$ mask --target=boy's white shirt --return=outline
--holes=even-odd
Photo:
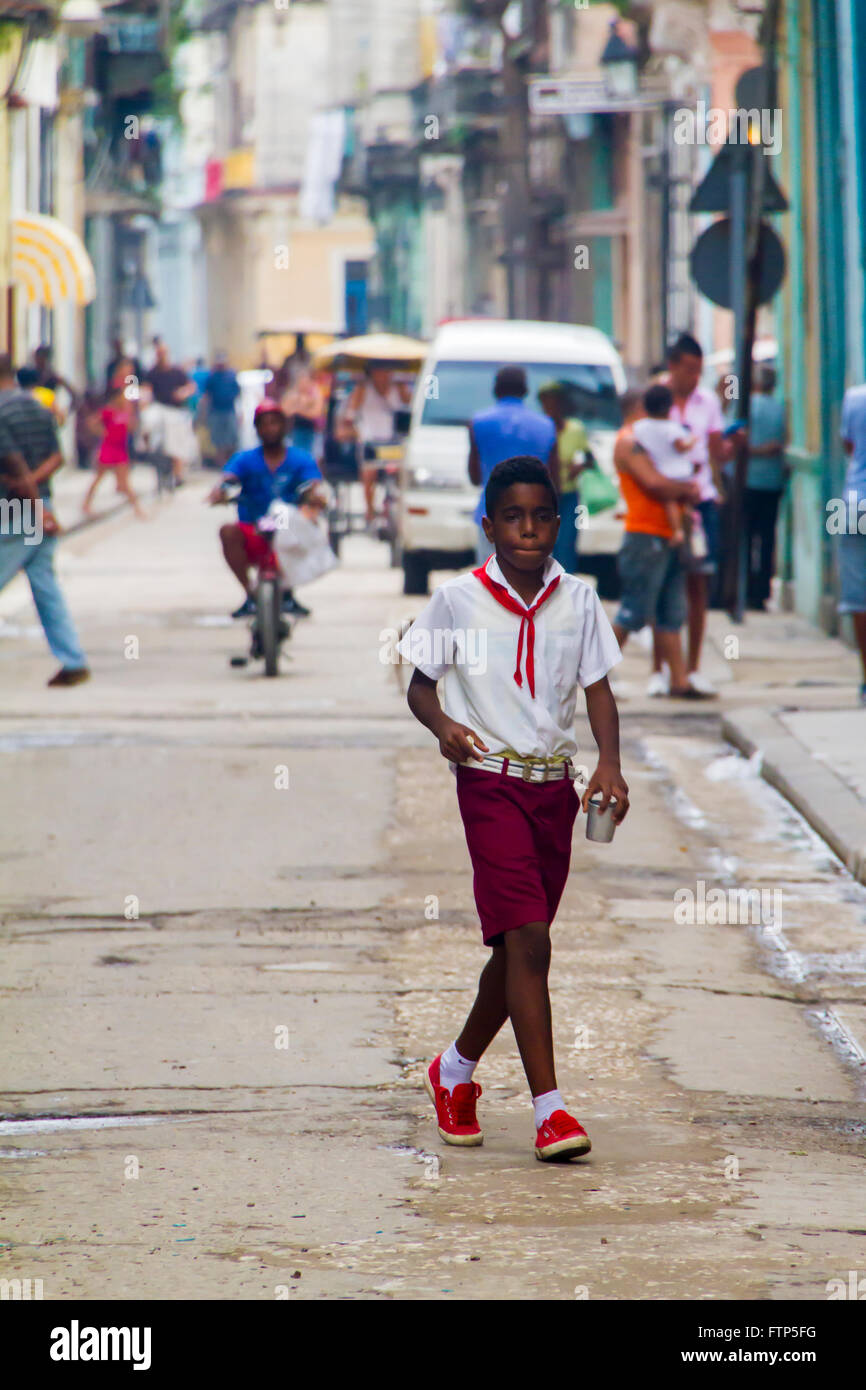
[[[633,428],[633,438],[647,453],[658,472],[672,481],[686,481],[694,476],[694,465],[690,454],[677,451],[674,446],[674,440],[690,438],[688,429],[678,422],[669,418],[659,419],[644,417],[635,422]]]
[[[504,607],[471,572],[446,581],[437,590],[398,645],[399,653],[432,680],[442,680],[442,705],[447,716],[473,729],[493,754],[509,751],[528,758],[573,757],[577,751],[574,724],[577,690],[602,678],[623,656],[595,589],[569,573],[551,557],[546,561],[542,591],[557,574],[561,582],[535,615],[534,673],[536,697],[530,696],[526,670],[526,638],[521,657],[522,686],[514,681],[521,618]],[[522,608],[529,608],[503,576],[494,554],[487,562],[486,571]]]

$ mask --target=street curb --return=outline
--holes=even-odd
[[[763,708],[747,708],[722,717],[722,733],[728,741],[748,755],[760,752],[762,777],[784,796],[828,844],[858,881],[866,883],[866,806],[827,765],[814,758],[807,748],[788,732],[773,713]]]

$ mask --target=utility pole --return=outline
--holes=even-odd
[[[500,162],[505,174],[506,189],[503,201],[504,260],[506,267],[508,314],[510,318],[535,318],[538,311],[536,226],[532,213],[529,168],[530,122],[528,100],[527,65],[536,49],[545,45],[547,30],[547,13],[545,0],[522,0],[520,33],[510,33],[505,22],[508,0],[496,0],[496,14],[503,40],[503,87],[505,107],[503,124]]]
[[[736,377],[739,391],[737,416],[748,424],[752,389],[752,359],[758,306],[760,301],[761,259],[760,241],[766,185],[766,156],[761,143],[737,146],[731,184],[731,208],[732,238],[731,248],[732,296],[735,319]],[[743,622],[748,558],[743,542],[744,528],[744,496],[748,466],[748,445],[745,439],[735,439],[733,483],[729,500],[729,524],[722,581],[722,600],[734,621]],[[756,80],[757,109],[773,113],[776,108],[776,58],[779,0],[767,0],[762,18],[760,40],[764,58]]]

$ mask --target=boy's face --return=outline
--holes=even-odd
[[[530,572],[539,568],[552,553],[559,530],[560,521],[549,489],[541,484],[515,483],[501,494],[496,504],[494,518],[483,517],[483,524],[486,538],[495,546],[497,553],[516,569]]]

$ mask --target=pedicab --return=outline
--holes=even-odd
[[[365,529],[363,516],[352,512],[351,501],[352,485],[359,480],[361,471],[361,445],[355,428],[347,416],[348,402],[358,382],[374,368],[383,368],[394,372],[397,380],[413,384],[427,353],[427,344],[420,340],[388,333],[374,333],[336,341],[314,353],[312,368],[330,373],[331,379],[328,401],[322,462],[322,471],[331,487],[333,499],[328,519],[332,547],[338,555],[341,542],[348,533]],[[393,435],[390,440],[364,446],[364,461],[377,463],[377,480],[381,489],[381,515],[376,524],[376,536],[388,544],[391,567],[399,566],[399,479],[406,435],[409,427],[410,407],[408,401],[404,410],[395,410]]]

